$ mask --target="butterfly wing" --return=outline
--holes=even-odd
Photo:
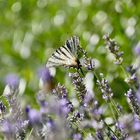
[[[79,44],[79,38],[77,36],[73,36],[73,37],[70,38],[72,39],[67,40],[65,44],[67,47],[75,57],[77,57],[77,53],[80,42]]]
[[[72,38],[66,41],[65,45],[57,49],[52,55],[49,59],[46,65],[48,67],[64,66],[73,67],[77,67],[77,52],[79,44],[79,38],[75,36],[72,37]]]

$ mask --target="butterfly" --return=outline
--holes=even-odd
[[[78,56],[79,56],[78,52],[80,51],[80,45],[79,38],[76,36],[74,36],[72,37],[66,41],[64,45],[57,49],[48,60],[47,65],[46,63],[46,67],[55,67],[59,66],[70,67],[76,68],[76,69],[81,71],[83,75],[83,73],[81,67],[81,66]]]

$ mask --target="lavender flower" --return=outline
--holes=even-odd
[[[84,101],[84,106],[86,107],[90,106],[90,104],[94,103],[94,99],[92,94],[88,92],[87,93],[85,96]]]
[[[93,59],[89,58],[86,56],[85,56],[82,61],[84,62],[82,62],[84,67],[88,70],[94,70],[95,68],[95,63]]]
[[[50,120],[46,120],[48,121],[44,124],[43,125],[41,132],[41,137],[43,137],[43,139],[49,139],[49,136],[51,139],[51,134],[53,137],[53,132],[55,131],[54,128],[55,130],[55,125],[53,120],[52,119],[48,119]]]
[[[114,54],[116,61],[115,59],[115,64],[121,64],[123,61],[123,57],[122,59],[123,52],[119,51],[119,47],[116,42],[109,37],[109,35],[104,35],[103,38],[106,42],[106,44],[108,47],[111,53]]]
[[[56,89],[53,89],[52,93],[59,97],[60,99],[63,98],[67,98],[67,91],[65,87],[59,83],[58,84],[55,88]]]
[[[42,79],[44,83],[52,80],[52,76],[51,76],[48,68],[44,67],[42,69],[41,67],[38,71],[38,75],[40,79],[41,78]]]
[[[131,65],[125,69],[129,72],[130,76],[131,77],[129,77],[125,80],[128,84],[133,85],[137,88],[139,87],[139,84],[137,75],[136,71],[137,73],[138,68],[135,68]]]
[[[49,69],[46,67],[42,67],[44,68],[40,68],[38,71],[38,75],[42,82],[41,88],[44,93],[47,94],[45,93],[50,93],[54,87],[53,78],[50,73]]]
[[[100,140],[104,140],[103,136],[101,131],[98,130],[96,133],[97,138]]]
[[[35,124],[41,123],[41,113],[38,111],[34,109],[30,109],[29,107],[26,107],[26,112],[28,116],[29,122],[34,125]]]
[[[139,134],[140,130],[139,123],[140,125],[140,121],[137,115],[127,114],[125,114],[119,118],[118,121],[117,125],[116,125],[118,130],[119,130],[120,133],[117,132],[116,133],[119,137],[119,133],[120,134],[120,138],[125,139],[129,139],[131,136],[133,139],[137,139],[140,135]]]
[[[28,121],[23,119],[23,115],[21,109],[21,108],[17,99],[18,99],[17,94],[15,94],[16,90],[15,90],[11,89],[14,87],[10,88],[10,90],[12,90],[13,94],[12,94],[5,96],[6,100],[8,104],[8,108],[3,117],[2,121],[0,123],[0,131],[5,134],[5,136],[4,134],[5,139],[16,139],[23,140],[25,138],[25,134],[26,128],[28,124]]]
[[[139,105],[140,103],[140,85],[138,89],[136,92],[136,97],[138,101]]]
[[[133,128],[136,132],[140,132],[140,120],[136,117],[135,116],[133,123]]]
[[[129,89],[126,94],[125,94],[128,99],[128,102],[130,106],[134,113],[136,113],[140,118],[140,107],[137,99],[135,93],[132,89]]]
[[[82,135],[79,133],[73,135],[73,140],[82,140]]]
[[[5,78],[5,83],[11,87],[13,88],[17,88],[19,85],[19,79],[17,75],[15,74],[8,74]]]
[[[68,116],[68,114],[71,110],[72,112],[72,109],[70,105],[69,107],[70,102],[65,99],[62,99],[58,102],[60,102],[60,113],[65,114],[63,115]]]
[[[37,103],[41,106],[43,106],[46,101],[46,94],[43,90],[39,90],[41,91],[37,92],[36,97]]]
[[[139,43],[135,46],[134,51],[134,52],[136,55],[140,55],[140,42],[137,42]]]
[[[66,88],[62,85],[60,83],[54,88],[56,89],[53,89],[52,93],[60,99],[60,101],[65,102],[65,108],[66,106],[68,110],[72,112],[73,110],[73,106],[71,102],[68,98],[68,97],[67,93],[68,95]]]
[[[83,103],[85,96],[87,92],[87,91],[83,82],[83,79],[81,78],[79,73],[73,73],[72,75],[72,73],[68,75],[72,78],[72,82],[75,87],[75,89],[77,93],[77,95],[81,103]]]
[[[112,98],[113,94],[112,90],[109,85],[108,81],[105,79],[104,78],[102,73],[100,75],[101,77],[101,81],[97,80],[97,84],[98,84],[100,91],[101,89],[103,100],[104,98],[107,102],[108,101]]]
[[[5,121],[1,122],[1,126],[0,130],[4,135],[5,133],[5,137],[11,139],[9,138],[13,138],[15,133],[15,126],[11,124],[8,120],[3,120]]]

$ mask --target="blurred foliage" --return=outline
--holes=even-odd
[[[73,35],[78,35],[80,38],[81,46],[87,50],[89,56],[93,57],[96,61],[97,65],[97,72],[102,72],[107,77],[111,84],[112,88],[115,92],[119,92],[115,97],[119,99],[121,96],[127,89],[126,85],[122,81],[118,76],[124,77],[123,73],[118,66],[114,66],[112,57],[105,48],[104,42],[102,38],[104,34],[109,33],[118,43],[120,50],[124,51],[124,60],[123,65],[126,66],[130,65],[134,60],[133,47],[138,43],[140,34],[140,23],[139,19],[140,13],[140,2],[137,0],[90,0],[68,0],[64,1],[58,0],[20,0],[16,1],[16,0],[11,1],[7,0],[0,0],[0,52],[0,91],[2,94],[4,87],[4,77],[9,73],[16,73],[20,78],[24,80],[26,84],[25,95],[23,95],[27,97],[27,101],[30,102],[32,98],[37,91],[38,87],[38,81],[37,72],[38,68],[44,66],[53,51],[60,46],[64,44],[65,40],[69,38]],[[59,82],[68,83],[69,86],[69,81],[68,76],[66,77],[64,76],[68,74],[68,70],[66,71],[62,68],[57,68],[55,79]]]

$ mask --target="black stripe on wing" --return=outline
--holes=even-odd
[[[76,36],[71,37],[69,40],[67,40],[65,44],[70,51],[74,56],[77,56],[77,53],[79,45],[79,38]]]
[[[59,50],[63,55],[69,59],[72,59],[68,56],[69,55],[65,53],[62,49],[64,48],[67,52],[68,53],[69,53],[67,49],[63,46],[59,48]],[[60,53],[60,55],[61,55],[61,54]]]
[[[74,47],[76,51],[77,51],[77,50],[79,46],[79,38],[77,36],[73,36],[72,38],[73,44]]]
[[[66,44],[65,46],[62,47],[66,49],[64,50],[67,50],[71,56],[73,56],[72,51],[71,53],[71,49],[70,51],[69,49]]]
[[[72,50],[69,40],[67,40],[66,43],[66,45],[70,51],[71,53],[72,51]]]
[[[62,58],[55,55],[57,54],[53,53],[52,56],[53,57],[56,59],[63,60],[65,61],[66,60]]]

